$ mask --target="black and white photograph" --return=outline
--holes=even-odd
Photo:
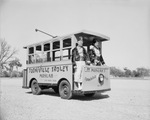
[[[150,0],[0,0],[0,120],[150,120]]]

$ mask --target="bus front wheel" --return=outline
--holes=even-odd
[[[60,82],[59,87],[59,93],[61,98],[64,99],[69,99],[73,96],[72,95],[71,87],[68,81],[64,80]]]
[[[33,80],[31,84],[31,90],[34,95],[39,95],[41,92],[41,88],[39,86],[37,81],[35,80]]]

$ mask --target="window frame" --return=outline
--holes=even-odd
[[[52,44],[52,62],[59,61],[61,61],[61,41],[62,40],[58,39],[56,40],[55,40],[51,42]],[[55,49],[53,49],[53,45],[55,42],[59,42],[59,48]],[[56,57],[55,55],[56,53],[54,52],[59,51],[60,51],[60,55]],[[58,60],[57,61],[57,59],[58,59]]]
[[[62,41],[62,45],[63,45],[64,45],[64,41],[68,39],[70,39],[71,43],[70,42],[70,46],[65,47],[63,46],[62,47],[62,60],[70,60],[72,55],[72,51],[71,53],[72,47],[72,37],[66,37],[68,38],[63,38]],[[63,55],[63,51],[65,50],[69,50],[68,51],[67,55]],[[66,58],[68,59],[65,59]]]
[[[52,46],[50,45],[53,44],[49,41],[44,43],[43,44],[43,53],[44,59],[43,57],[43,62],[51,62],[52,61],[52,57],[51,54],[52,54],[51,50]],[[49,48],[50,46],[49,50],[44,51],[46,50],[44,50],[44,45],[47,45],[45,44],[49,44]],[[49,53],[49,55],[50,53],[49,58],[47,54]],[[45,58],[45,54],[46,52],[46,56]]]
[[[28,60],[27,59],[27,64],[31,64],[35,63],[35,46],[29,46],[28,48],[28,52],[27,56]],[[33,53],[30,53],[30,48],[33,48]]]

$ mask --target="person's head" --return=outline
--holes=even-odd
[[[77,38],[77,42],[78,46],[81,46],[79,47],[83,46],[83,37],[81,35],[78,40]]]
[[[98,38],[94,38],[92,42],[94,46],[97,46],[95,47],[100,48],[100,40],[99,42]]]

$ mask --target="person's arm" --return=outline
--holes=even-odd
[[[105,63],[102,55],[100,55],[100,61],[102,64],[103,66]]]
[[[72,51],[72,62],[73,66],[76,66],[75,57],[76,56],[75,47]]]

